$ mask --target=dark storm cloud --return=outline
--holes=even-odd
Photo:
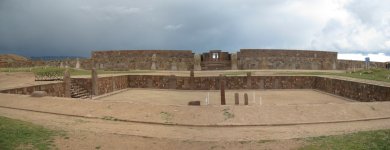
[[[47,55],[76,55],[89,56],[91,50],[132,49],[188,49],[200,52],[212,49],[221,49],[235,52],[241,48],[271,48],[314,49],[353,52],[354,49],[358,50],[375,49],[387,53],[390,46],[390,42],[387,34],[376,35],[376,32],[390,30],[382,24],[376,29],[378,19],[369,20],[373,16],[383,19],[384,13],[380,16],[360,13],[364,6],[356,6],[351,2],[341,0],[332,2],[314,1],[267,0],[263,1],[253,0],[217,0],[211,1],[201,0],[197,1],[183,0],[134,0],[130,1],[124,0],[88,0],[84,1],[76,0],[0,0],[0,53],[15,53],[32,56]],[[351,31],[343,22],[347,22],[352,19],[359,20],[359,16],[372,23],[354,23],[353,27],[360,30],[362,34],[345,34]],[[373,35],[375,40],[357,39],[353,36],[366,36]],[[336,13],[354,14],[349,16],[341,17]],[[374,41],[381,39],[382,45],[378,46]],[[364,32],[366,28],[375,29],[368,33]],[[345,35],[338,38],[334,36]],[[363,45],[358,41],[363,41]]]

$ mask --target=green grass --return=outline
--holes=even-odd
[[[306,145],[300,149],[302,150],[331,150],[329,149],[336,150],[390,150],[390,130],[378,130],[376,131],[364,131],[350,134],[330,136],[325,136],[310,138],[305,139]]]
[[[168,112],[160,112],[160,115],[161,119],[165,121],[164,123],[173,123],[171,121],[173,118],[174,117],[173,114],[172,114]]]
[[[347,73],[342,74],[342,76],[350,77],[355,78],[365,79],[372,80],[381,81],[390,82],[390,79],[387,78],[390,76],[390,70],[380,69],[370,69],[368,70],[363,70]]]
[[[222,110],[224,118],[224,120],[227,120],[231,118],[234,118],[234,114],[230,112],[230,109],[228,108],[226,108]]]
[[[361,70],[349,72],[340,73],[324,72],[304,72],[300,73],[296,72],[288,73],[284,73],[282,74],[295,75],[329,75],[338,76],[355,78],[362,79],[373,80],[377,81],[390,82],[390,79],[387,78],[390,76],[390,70],[382,69],[364,69],[366,70]]]
[[[31,123],[26,122],[12,119],[0,116],[0,150],[25,149],[37,149],[42,150],[49,149],[53,149],[54,147],[53,143],[54,137],[60,135],[60,131],[55,131],[43,128],[42,126],[35,125]]]

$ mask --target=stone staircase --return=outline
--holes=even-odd
[[[86,99],[91,98],[91,96],[90,91],[89,91],[86,89],[77,84],[74,80],[71,80],[71,97],[74,98]]]

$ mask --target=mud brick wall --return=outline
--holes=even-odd
[[[366,64],[365,61],[348,60],[338,60],[337,63],[337,69],[340,70],[346,70],[354,68],[358,69],[362,68],[366,68]],[[384,68],[387,66],[385,66],[386,64],[382,62],[370,62],[370,67],[373,68]]]
[[[65,86],[63,82],[59,82],[61,83],[54,83],[42,85],[38,85],[25,87],[20,88],[10,89],[0,91],[0,93],[19,94],[26,95],[30,95],[32,92],[37,91],[45,91],[47,92],[49,96],[60,97],[64,97],[65,95]]]
[[[318,70],[331,70],[336,69],[337,61],[337,52],[314,51],[298,50],[281,50],[271,49],[273,50],[265,49],[242,49],[237,53],[238,59],[238,68],[241,69],[295,69]]]
[[[155,53],[156,57],[155,64],[156,62],[156,70],[171,70],[172,66],[176,66],[177,70],[188,70],[193,67],[194,55],[191,50],[122,50],[120,51],[96,51],[92,52],[92,59],[96,68],[100,69],[111,70],[150,70],[153,62],[152,57]]]
[[[351,81],[335,79],[319,77],[316,77],[315,86],[314,88],[318,90],[333,94],[351,99],[364,102],[383,101],[390,101],[390,87],[383,86],[370,84]]]

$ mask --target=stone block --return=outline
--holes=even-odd
[[[48,95],[46,91],[34,91],[33,93],[32,91],[31,97],[44,97]]]
[[[239,105],[239,93],[235,93],[235,105]]]
[[[246,92],[244,95],[244,105],[248,105],[249,103],[248,94]]]
[[[188,102],[188,105],[191,106],[200,106],[200,104],[201,106],[200,101],[192,101]]]
[[[64,92],[65,97],[71,97],[71,79],[70,74],[68,69],[66,69],[64,75],[63,79],[65,87]]]

